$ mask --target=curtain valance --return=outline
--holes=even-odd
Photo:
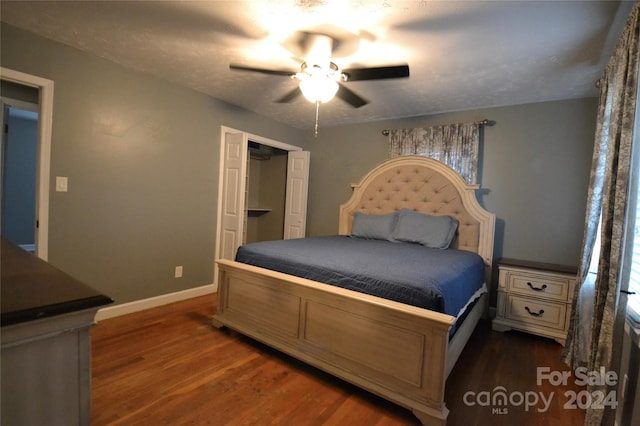
[[[479,150],[479,136],[481,123],[469,123],[467,124],[453,124],[411,129],[398,129],[389,131],[389,154],[390,158],[406,155],[421,155],[431,157],[448,165],[455,170],[470,184],[475,184],[477,180],[477,174]]]

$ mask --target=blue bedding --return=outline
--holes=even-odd
[[[457,316],[475,292],[481,288],[484,282],[484,262],[480,256],[471,252],[450,249],[444,250],[425,247],[417,244],[392,242],[383,240],[365,239],[346,236],[325,236],[252,243],[239,248],[236,257],[236,261],[313,280],[431,310]]]

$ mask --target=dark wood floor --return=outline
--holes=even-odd
[[[92,425],[419,425],[410,412],[238,334],[211,328],[210,321],[216,302],[213,294],[100,322],[92,331]],[[448,425],[583,425],[583,411],[564,409],[566,390],[581,390],[570,380],[566,387],[536,386],[536,367],[549,367],[551,371],[569,370],[559,361],[561,346],[553,341],[517,332],[499,333],[491,331],[489,323],[484,321],[479,324],[447,382],[445,402],[450,411]],[[486,396],[496,394],[500,385],[513,400],[499,412],[492,406],[483,405]],[[527,410],[517,401],[528,392],[554,396],[548,410],[541,401]]]

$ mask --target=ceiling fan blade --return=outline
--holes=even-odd
[[[292,90],[276,101],[278,103],[288,103],[292,101],[298,97],[301,93],[300,89],[297,86],[296,88]]]
[[[402,78],[409,77],[409,66],[405,64],[405,65],[377,67],[343,69],[342,72],[346,77],[346,81],[351,81],[374,80],[381,79]]]
[[[369,102],[341,84],[340,83],[336,96],[341,99],[353,106],[354,108],[358,108],[363,106],[369,103]]]
[[[272,75],[286,76],[289,77],[295,76],[296,72],[292,71],[284,70],[276,70],[259,68],[230,64],[229,67],[232,70],[244,71],[255,72]]]

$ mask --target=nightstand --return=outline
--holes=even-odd
[[[498,263],[499,274],[496,317],[492,322],[492,329],[501,332],[514,329],[554,339],[561,344],[565,344],[571,310],[571,306],[576,280],[577,268],[552,264],[503,258]]]

